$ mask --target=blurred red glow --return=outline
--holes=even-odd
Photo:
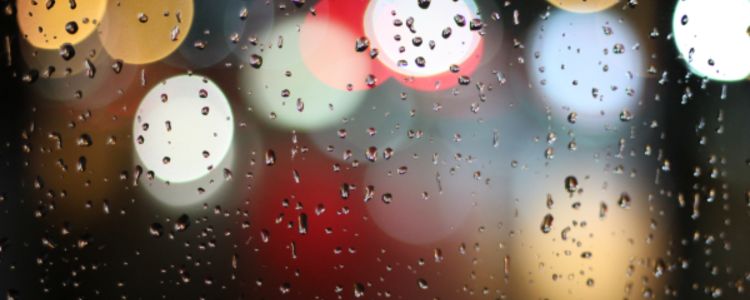
[[[301,26],[300,45],[306,45],[301,51],[304,63],[317,78],[332,87],[342,89],[361,90],[371,88],[366,82],[368,75],[374,76],[377,81],[374,86],[379,85],[392,78],[411,88],[423,91],[444,90],[457,86],[459,76],[466,75],[470,76],[477,68],[481,61],[483,53],[483,42],[481,38],[475,52],[467,59],[459,64],[462,71],[458,74],[453,74],[449,70],[433,76],[418,77],[404,75],[390,69],[380,61],[369,56],[369,49],[359,53],[354,50],[355,40],[361,37],[366,37],[364,26],[364,18],[369,1],[362,0],[342,1],[322,0],[314,6],[315,14],[309,13]],[[310,45],[321,45],[317,47],[310,47]]]

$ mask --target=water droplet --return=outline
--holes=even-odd
[[[366,159],[371,162],[375,162],[377,159],[377,147],[373,146],[370,146],[365,152]]]
[[[93,143],[93,141],[90,135],[86,134],[81,134],[76,141],[76,145],[80,147],[90,147]]]
[[[474,18],[476,19],[472,19],[469,24],[469,27],[471,31],[476,31],[482,29],[484,25],[479,18]]]
[[[59,51],[60,56],[66,61],[67,61],[71,59],[76,55],[75,49],[72,44],[69,43],[65,43],[60,46]]]
[[[550,232],[551,230],[551,228],[554,218],[551,214],[546,214],[541,224],[541,231],[546,234]]]
[[[569,176],[565,178],[565,188],[571,195],[577,191],[578,189],[578,181],[576,177],[572,176]]]
[[[391,193],[384,193],[382,196],[381,200],[386,204],[390,204],[391,203],[393,198]]]
[[[190,219],[188,215],[187,214],[183,214],[175,221],[174,226],[174,230],[180,232],[185,231],[190,225]]]
[[[161,237],[163,234],[163,226],[159,223],[152,223],[149,227],[149,234],[154,237]]]
[[[250,57],[250,59],[249,63],[253,68],[257,69],[261,67],[263,63],[263,60],[261,56],[256,54],[252,54]]]
[[[418,287],[423,290],[427,290],[429,287],[427,281],[424,279],[420,278],[419,280],[418,278]]]
[[[358,52],[362,52],[369,48],[370,42],[366,37],[360,37],[355,40],[355,50]]]
[[[631,203],[631,199],[628,193],[623,192],[620,196],[617,203],[622,208],[629,208]]]
[[[629,110],[625,109],[623,109],[620,114],[620,120],[624,122],[626,122],[632,120],[633,116],[631,112]]]
[[[118,59],[119,60],[115,60],[112,65],[112,68],[115,73],[118,74],[121,72],[123,65],[123,61]]]
[[[85,172],[87,168],[87,161],[86,157],[82,156],[78,159],[76,166],[77,173],[78,172]]]
[[[575,124],[577,120],[577,116],[578,116],[576,112],[572,112],[568,115],[567,119],[569,123],[574,124]]]
[[[424,57],[420,56],[415,59],[415,64],[419,67],[424,67],[426,63],[426,61]]]
[[[465,26],[466,24],[466,20],[464,16],[460,14],[456,14],[453,19],[456,24],[457,25],[461,27]]]
[[[360,283],[355,283],[354,286],[353,290],[355,298],[360,298],[364,296],[365,294],[365,288],[364,284]]]
[[[138,20],[140,23],[144,23],[148,22],[149,18],[145,13],[141,12],[137,15]]]
[[[72,35],[78,32],[78,26],[76,22],[75,21],[71,21],[67,23],[66,22],[65,28],[66,32],[67,32]]]
[[[465,85],[463,86],[470,84],[471,80],[469,76],[465,75],[463,75],[458,77],[458,83],[461,85]]]
[[[275,152],[271,149],[270,149],[266,151],[265,156],[265,162],[267,166],[271,166],[275,164],[276,159]]]
[[[412,43],[415,47],[419,47],[423,43],[423,39],[422,38],[417,36],[417,37],[412,38]]]
[[[452,29],[450,27],[446,27],[446,28],[442,30],[442,34],[441,34],[444,39],[446,39],[450,37],[452,33]]]
[[[586,285],[590,287],[594,286],[594,280],[591,278],[589,278],[588,280],[587,278]]]

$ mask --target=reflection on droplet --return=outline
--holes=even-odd
[[[565,178],[565,183],[564,181],[565,188],[571,195],[577,191],[578,189],[578,181],[576,177],[573,176],[569,176]]]
[[[750,17],[750,2],[743,0],[728,0],[724,1],[678,1],[675,8],[672,24],[675,43],[683,59],[693,72],[700,76],[723,81],[733,81],[745,79],[750,75],[750,46]]]
[[[554,220],[554,217],[550,214],[546,214],[543,219],[540,227],[542,232],[546,234],[547,233],[549,233],[552,229],[552,224]]]

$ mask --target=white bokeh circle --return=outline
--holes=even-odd
[[[133,141],[139,158],[146,170],[154,171],[156,177],[165,181],[176,183],[194,180],[206,175],[223,160],[232,143],[234,127],[232,111],[225,95],[215,83],[205,77],[194,75],[180,75],[168,79],[158,84],[146,94],[137,111],[133,126]]]
[[[619,122],[619,113],[624,109],[637,110],[639,97],[642,92],[644,79],[640,74],[645,70],[644,54],[638,46],[639,40],[632,28],[619,20],[619,16],[605,12],[594,14],[579,14],[560,11],[539,22],[532,31],[527,50],[530,56],[527,66],[530,78],[544,100],[557,113],[566,117],[571,111],[576,113],[584,126],[591,125],[597,128],[602,124],[615,121]]]
[[[708,1],[702,0],[677,0],[672,22],[675,43],[680,53],[692,72],[715,80],[728,81],[742,80],[750,76],[750,1],[741,0]]]
[[[449,71],[451,64],[459,65],[471,56],[480,44],[481,37],[477,31],[470,29],[470,22],[477,17],[477,6],[472,0],[448,1],[432,1],[428,9],[422,9],[413,1],[387,0],[376,0],[370,2],[365,13],[364,22],[365,33],[370,39],[371,47],[379,50],[378,58],[387,68],[404,75],[422,77],[431,76]],[[460,27],[454,19],[458,15],[462,16],[465,24]],[[413,33],[406,25],[408,18],[413,18]],[[418,66],[415,61],[419,57],[424,58],[425,62],[423,67]],[[443,32],[444,28],[451,28],[449,38],[443,38]],[[421,38],[422,42],[420,46],[415,46],[412,39],[416,37]],[[399,60],[406,60],[407,66],[399,66]],[[394,20],[399,20],[403,24],[399,26],[394,26]],[[433,50],[429,45],[430,41],[434,41],[435,45]],[[394,39],[395,35],[400,35],[400,42]],[[400,46],[404,47],[404,52],[399,51]]]

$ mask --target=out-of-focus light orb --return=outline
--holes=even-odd
[[[15,1],[17,10],[17,19],[22,36],[33,46],[44,49],[58,49],[62,44],[69,43],[75,45],[86,38],[93,32],[105,13],[106,5],[105,1],[77,1],[74,9],[68,1],[40,1],[22,0]],[[48,10],[47,3],[55,3]]]
[[[143,99],[137,111],[133,126],[133,140],[138,156],[144,165],[144,169],[153,171],[157,177],[163,180],[176,183],[194,180],[206,175],[223,160],[232,143],[234,129],[232,111],[225,95],[217,85],[208,79],[197,75],[178,75],[156,85]]]
[[[698,75],[721,81],[733,81],[745,79],[750,75],[750,1],[742,0],[709,1],[697,0],[682,0],[677,2],[673,16],[672,25],[676,45],[684,60],[692,71]]]
[[[376,72],[372,69],[373,61],[367,52],[361,52],[355,51],[355,41],[361,37],[356,28],[349,28],[346,23],[341,22],[336,18],[342,18],[340,11],[332,10],[331,5],[338,5],[326,2],[325,5],[316,5],[317,15],[307,15],[299,30],[299,44],[302,48],[301,55],[305,65],[319,80],[332,87],[343,90],[349,89],[358,90],[369,89],[387,80],[386,74],[382,71]],[[368,75],[372,75],[378,81],[371,84],[367,82]],[[346,18],[353,18],[350,14]]]
[[[354,90],[349,91],[328,85],[317,78],[303,61],[301,52],[305,51],[311,45],[303,45],[300,41],[300,33],[297,26],[298,22],[286,22],[274,27],[274,36],[283,36],[283,47],[274,46],[248,55],[257,55],[262,58],[262,66],[255,68],[246,65],[239,78],[243,91],[251,110],[257,114],[261,120],[266,120],[270,124],[300,130],[313,130],[335,125],[341,122],[342,118],[346,117],[353,113],[363,100],[366,92]],[[337,61],[327,61],[331,64],[337,64]]]
[[[567,11],[579,13],[591,13],[595,12],[602,11],[611,7],[621,0],[546,0],[551,4],[557,7]]]
[[[514,169],[509,179],[510,192],[516,200],[517,213],[509,227],[521,228],[519,237],[524,243],[510,243],[511,277],[520,282],[534,282],[511,291],[510,298],[539,299],[606,299],[627,298],[646,288],[658,291],[669,279],[669,273],[654,277],[655,264],[660,258],[669,259],[665,253],[671,234],[671,218],[657,213],[667,206],[661,201],[652,201],[650,176],[639,175],[635,177],[615,173],[611,166],[612,161],[598,160],[593,157],[599,150],[579,150],[563,159],[550,163],[535,153],[545,146],[529,141],[525,146],[531,154],[518,159],[526,170]],[[639,170],[650,168],[633,159],[632,167]],[[571,175],[578,182],[570,188],[565,181]],[[622,193],[627,193],[630,200],[626,203],[620,201]],[[632,275],[624,277],[620,270],[632,270]],[[632,285],[630,294],[622,287]],[[654,230],[655,223],[660,230]]]
[[[592,126],[597,128],[604,123],[620,122],[619,115],[623,109],[636,110],[644,79],[640,75],[644,70],[644,58],[638,45],[639,39],[630,27],[619,20],[619,16],[605,12],[594,14],[578,14],[558,11],[545,21],[541,19],[531,32],[527,49],[529,56],[527,64],[529,75],[533,85],[546,104],[552,108],[553,112],[562,118],[574,111],[578,116],[579,126]]]
[[[378,59],[391,70],[402,75],[421,77],[432,76],[449,71],[451,65],[459,65],[470,57],[480,45],[481,38],[477,30],[470,30],[472,20],[478,18],[476,4],[472,0],[449,1],[432,1],[427,10],[423,9],[414,1],[378,0],[370,2],[364,17],[365,34],[371,41],[370,47],[379,49]],[[430,49],[433,42],[435,47]]]
[[[108,0],[107,5],[107,13],[103,18],[98,32],[105,49],[112,57],[133,64],[145,64],[159,60],[171,54],[182,44],[190,29],[192,23],[194,11],[193,0],[134,1]]]

